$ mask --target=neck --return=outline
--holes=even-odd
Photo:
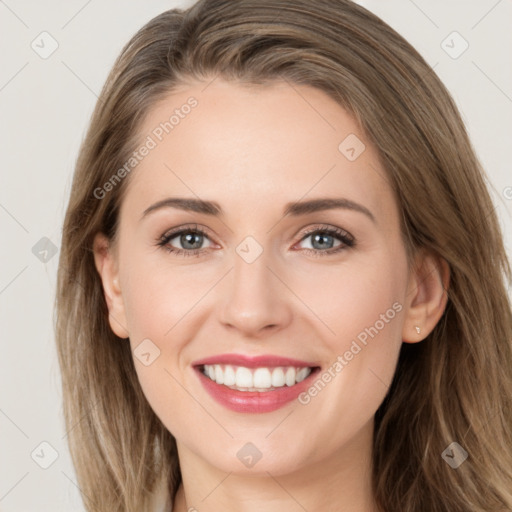
[[[358,434],[357,438],[351,440],[350,444],[322,459],[309,464],[304,464],[285,474],[273,475],[271,471],[260,470],[260,473],[242,474],[222,471],[208,463],[178,443],[183,481],[175,497],[173,512],[186,512],[191,511],[212,512],[220,510],[227,512],[254,512],[264,510],[268,512],[281,512],[285,510],[292,510],[313,512],[331,510],[342,512],[376,512],[377,508],[373,499],[371,482],[373,426],[372,420]]]

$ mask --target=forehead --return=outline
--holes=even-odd
[[[353,117],[325,93],[315,88],[282,82],[249,86],[217,79],[210,83],[193,83],[174,91],[151,109],[139,131],[139,147],[148,146],[144,156],[139,156],[131,175],[125,202],[142,212],[148,204],[172,195],[213,199],[224,205],[227,212],[254,214],[256,210],[272,211],[291,201],[322,196],[341,196],[360,201],[377,210],[392,210],[394,201],[390,187],[373,146],[365,137]]]

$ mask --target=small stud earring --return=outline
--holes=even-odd
[[[420,334],[421,330],[419,326],[415,326],[415,327],[417,334]]]

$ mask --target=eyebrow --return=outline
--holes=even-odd
[[[283,215],[297,216],[309,214],[327,210],[338,209],[346,209],[362,213],[376,223],[376,219],[369,209],[359,203],[343,198],[317,198],[309,200],[287,203],[283,211]],[[214,216],[219,216],[223,215],[223,211],[221,207],[217,202],[192,198],[178,197],[170,197],[155,203],[144,210],[141,220],[152,212],[164,208],[174,208]]]

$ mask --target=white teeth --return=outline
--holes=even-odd
[[[308,377],[312,370],[308,367],[297,368],[293,367],[279,367],[271,368],[263,367],[252,369],[240,366],[224,365],[204,365],[203,373],[218,384],[223,384],[233,389],[237,389],[241,391],[265,391],[272,390],[286,386],[292,386]]]
[[[222,369],[218,366],[216,366],[215,369],[215,381],[220,384],[223,384],[224,382],[224,375]]]
[[[309,374],[310,373],[309,368],[301,368],[297,373],[295,378],[297,383],[298,383],[304,380]]]
[[[242,367],[238,367],[236,371],[236,387],[245,387],[249,388],[253,387],[253,377],[252,373],[248,368]],[[220,369],[222,368],[218,365],[214,365]],[[216,380],[218,384],[219,382]]]
[[[272,373],[272,386],[275,387],[283,387],[285,384],[285,376],[284,372],[282,368],[275,368]]]
[[[286,370],[285,377],[285,381],[287,386],[291,386],[295,384],[296,371],[295,368],[290,367]]]
[[[235,372],[232,366],[227,365],[224,370],[224,385],[228,386],[232,386],[236,384],[236,377]]]
[[[259,388],[263,388],[267,389],[271,387],[272,381],[270,370],[266,368],[258,368],[254,373],[253,377],[254,387]]]

